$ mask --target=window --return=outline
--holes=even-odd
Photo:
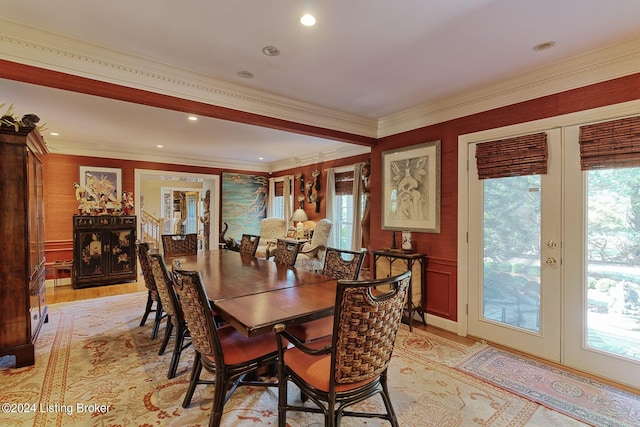
[[[353,187],[354,173],[352,169],[349,171],[335,173],[335,186],[334,219],[335,235],[336,239],[335,246],[340,249],[350,250],[352,247],[353,223],[354,208],[353,199]]]
[[[284,211],[284,181],[276,181],[274,183],[275,187],[275,191],[272,206],[272,216],[280,218],[285,218]]]

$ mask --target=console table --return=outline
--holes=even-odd
[[[400,250],[386,249],[381,250],[375,250],[371,252],[373,256],[373,277],[378,278],[388,277],[400,274],[408,270],[412,271],[412,275],[405,309],[408,314],[408,323],[411,332],[413,329],[412,325],[414,313],[417,311],[426,327],[426,322],[424,308],[425,303],[426,277],[425,272],[427,261],[426,255],[417,253],[407,253]]]

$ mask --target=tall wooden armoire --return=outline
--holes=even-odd
[[[34,364],[34,344],[43,323],[47,321],[45,278],[44,219],[43,173],[42,158],[48,151],[44,141],[36,128],[30,127],[21,127],[16,131],[13,126],[0,126],[0,194],[4,200],[0,209],[0,356],[15,355],[17,368]]]

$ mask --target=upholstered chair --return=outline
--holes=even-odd
[[[275,247],[278,238],[286,238],[286,230],[287,224],[285,219],[281,218],[269,217],[261,220],[259,235],[260,235],[260,241],[255,256],[262,258],[269,258],[272,254],[271,252]]]
[[[260,236],[253,235],[247,234],[243,234],[240,243],[239,252],[246,255],[255,256],[259,244]]]
[[[274,327],[278,338],[279,384],[278,423],[280,427],[286,427],[287,411],[322,413],[325,418],[324,426],[339,426],[343,416],[367,417],[388,420],[392,426],[399,426],[388,389],[387,372],[401,320],[411,272],[407,272],[390,278],[362,281],[338,281],[334,317],[334,330],[331,336],[307,346],[287,331],[284,324],[279,324]],[[366,411],[367,405],[362,412],[352,412],[345,410],[352,405],[380,394],[387,413],[374,413]],[[288,382],[293,383],[316,405],[288,403]],[[390,285],[389,291],[373,296],[372,289],[380,285]]]
[[[365,257],[365,252],[342,250],[329,247],[326,251],[322,274],[336,279],[347,280],[357,280]],[[333,328],[333,316],[318,319],[288,328],[289,333],[293,334],[302,341],[310,341],[331,335]]]
[[[167,315],[167,322],[164,339],[158,353],[160,355],[164,354],[169,341],[172,336],[174,337],[174,346],[171,360],[168,371],[168,378],[171,379],[175,377],[181,354],[184,349],[191,345],[189,331],[185,321],[180,303],[173,287],[172,279],[168,271],[162,255],[160,254],[150,254],[149,261],[162,305]],[[175,335],[171,334],[175,329]]]
[[[210,303],[199,272],[175,270],[174,287],[182,305],[184,316],[189,328],[196,353],[189,386],[182,404],[184,408],[188,407],[192,399],[196,386],[202,384],[214,385],[214,390],[210,426],[220,426],[224,405],[239,385],[267,386],[276,386],[276,383],[247,380],[246,376],[260,368],[266,367],[275,363],[277,359],[277,344],[273,333],[248,339],[231,325],[218,325],[212,313]],[[202,368],[214,375],[214,380],[200,379]]]
[[[325,218],[317,222],[313,234],[311,241],[304,244],[299,253],[296,265],[297,268],[304,268],[305,265],[312,264],[308,261],[316,261],[315,265],[322,265],[322,263],[327,246],[333,224],[329,219]]]
[[[144,313],[139,326],[144,326],[150,313],[155,313],[154,325],[152,331],[151,338],[156,339],[161,321],[164,317],[164,313],[161,300],[158,294],[157,288],[149,262],[149,244],[145,242],[138,242],[136,245],[136,251],[142,272],[145,285],[148,291],[148,296]],[[155,302],[155,308],[153,307]]]
[[[197,254],[197,244],[198,246],[197,234],[193,233],[184,235],[178,234],[172,234],[162,235],[163,252],[165,256],[180,256],[193,255]]]

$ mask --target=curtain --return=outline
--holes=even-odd
[[[352,192],[353,200],[353,217],[352,224],[353,222],[352,235],[352,250],[359,251],[362,249],[362,197],[363,193],[362,184],[362,170],[365,162],[354,164],[353,183],[353,188]]]
[[[276,193],[276,179],[274,178],[269,178],[268,198],[267,213],[267,217],[274,217],[275,215],[275,208],[274,204]]]
[[[293,214],[293,203],[292,199],[293,195],[292,188],[293,175],[285,175],[283,185],[284,212],[284,216],[287,222],[287,231],[290,226],[289,222]]]
[[[325,193],[325,197],[326,217],[334,224],[331,229],[330,237],[328,241],[328,246],[334,246],[333,242],[337,242],[338,240],[336,236],[337,231],[337,227],[335,225],[335,219],[337,216],[334,210],[335,186],[335,169],[331,168],[326,171],[327,180]]]

